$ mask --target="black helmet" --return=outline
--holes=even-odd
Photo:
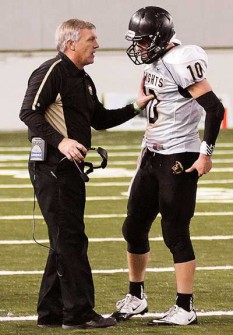
[[[140,9],[132,16],[129,23],[129,27],[125,37],[128,40],[134,43],[127,49],[127,53],[131,60],[137,65],[145,63],[145,64],[149,64],[156,60],[163,54],[171,39],[174,34],[175,34],[173,21],[171,15],[165,10],[159,7],[149,6]],[[149,46],[138,51],[136,48],[137,44],[142,40],[147,41]]]

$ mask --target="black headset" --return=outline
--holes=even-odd
[[[89,180],[88,174],[92,173],[95,170],[93,169],[97,169],[101,168],[104,169],[107,165],[108,158],[108,154],[106,150],[101,147],[96,147],[98,148],[92,147],[91,147],[87,150],[95,150],[101,156],[102,160],[102,161],[99,166],[94,166],[93,163],[84,161],[84,168],[87,167],[89,168],[85,171],[82,171],[80,167],[76,161],[74,159],[73,161],[80,173],[81,177],[84,182],[88,182]]]

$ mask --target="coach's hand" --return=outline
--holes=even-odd
[[[150,100],[154,99],[154,95],[152,94],[148,95],[148,96],[144,93],[144,89],[145,77],[143,77],[141,81],[139,90],[138,95],[136,99],[136,103],[139,108],[141,109],[145,108],[145,107]]]
[[[64,154],[69,160],[73,160],[74,159],[79,163],[81,163],[84,159],[85,154],[87,153],[87,149],[81,144],[75,140],[67,138],[65,138],[59,143],[58,148],[62,154]],[[83,155],[84,153],[84,157]]]

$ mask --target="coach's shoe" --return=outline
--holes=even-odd
[[[117,302],[116,305],[117,311],[112,314],[112,318],[113,316],[118,322],[121,321],[125,321],[135,315],[147,313],[148,311],[147,297],[145,293],[143,293],[143,295],[142,299],[137,298],[137,297],[130,294],[127,294],[125,298]]]
[[[105,318],[98,314],[94,317],[94,318],[89,321],[86,321],[85,323],[74,325],[67,325],[63,324],[62,327],[64,329],[87,329],[100,328],[104,328],[108,327],[115,326],[117,323],[116,319],[110,316]]]
[[[175,305],[169,309],[164,315],[163,317],[154,319],[148,322],[147,325],[150,326],[179,325],[187,325],[196,324],[197,322],[197,316],[195,310],[193,309],[189,312],[180,307],[176,305]]]

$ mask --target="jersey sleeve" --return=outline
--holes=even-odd
[[[165,59],[165,65],[167,66],[168,70],[178,86],[180,86],[184,89],[196,83],[201,81],[206,78],[207,69],[208,61],[206,53],[203,49],[197,46],[193,45],[187,46],[179,46],[174,48],[171,53],[168,53]]]

